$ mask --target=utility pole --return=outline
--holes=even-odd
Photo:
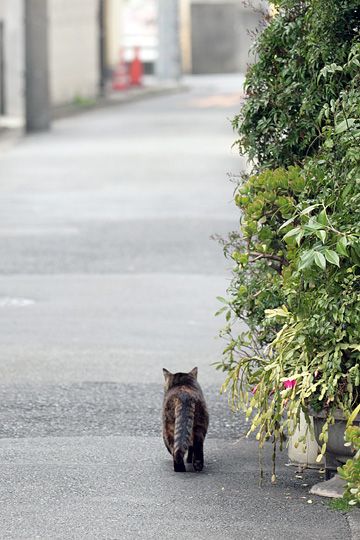
[[[179,25],[179,0],[159,0],[158,5],[158,40],[159,44],[158,49],[158,59],[156,67],[156,73],[159,79],[164,80],[179,80],[181,73],[181,57],[180,48]]]
[[[5,55],[4,48],[5,35],[4,22],[0,20],[0,115],[4,115],[6,110],[5,103]]]
[[[106,0],[99,0],[98,12],[99,30],[99,68],[100,72],[99,83],[100,96],[104,97],[106,94],[107,68],[106,55]]]
[[[25,10],[25,95],[26,117],[26,132],[33,132],[47,130],[50,128],[50,109],[49,86],[48,51],[48,21],[47,0],[24,0]]]

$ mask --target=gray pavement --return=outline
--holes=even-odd
[[[218,391],[224,377],[210,365],[221,356],[222,343],[216,337],[222,321],[213,316],[218,306],[215,296],[224,294],[230,275],[220,247],[209,237],[216,233],[224,234],[237,226],[238,215],[231,202],[233,188],[226,175],[246,166],[231,148],[234,136],[228,119],[237,111],[241,87],[241,77],[203,77],[187,81],[190,91],[98,111],[56,122],[51,133],[30,137],[0,154],[0,322],[1,332],[0,395],[0,538],[9,539],[188,539],[347,539],[352,535],[345,515],[328,509],[327,502],[307,494],[310,486],[320,480],[318,471],[299,473],[286,465],[286,453],[280,458],[278,483],[272,487],[267,473],[263,487],[259,487],[257,443],[243,438],[246,428],[243,417],[231,413]],[[175,475],[160,436],[162,366],[172,370],[189,370],[196,365],[209,404],[211,421],[206,447],[206,469],[200,474]],[[271,448],[265,448],[264,459],[269,464]]]

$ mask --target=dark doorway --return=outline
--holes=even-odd
[[[237,71],[236,60],[235,56],[237,51],[236,28],[236,24],[237,6],[233,3],[211,3],[191,4],[192,36],[192,71],[196,74],[221,73],[229,73]]]
[[[258,27],[262,16],[243,2],[233,0],[218,2],[212,0],[207,2],[194,0],[191,5],[192,35],[192,71],[196,74],[225,73],[235,73],[246,72],[249,63],[253,58],[249,51],[253,38],[252,32]]]

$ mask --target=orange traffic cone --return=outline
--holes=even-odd
[[[143,70],[143,66],[142,62],[140,58],[140,48],[135,46],[134,51],[134,58],[130,66],[130,85],[133,86],[141,86],[142,84]]]
[[[124,58],[123,52],[124,51],[120,50],[119,57],[119,62],[117,66],[113,75],[112,84],[112,89],[116,91],[126,90],[129,86],[129,75],[127,67]]]

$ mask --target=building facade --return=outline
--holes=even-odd
[[[243,72],[252,59],[249,50],[252,41],[251,30],[259,26],[261,15],[243,4],[242,0],[27,0],[0,0],[0,118],[20,123],[25,117],[25,109],[29,110],[27,76],[36,70],[36,49],[40,53],[46,48],[47,54],[46,75],[48,83],[50,106],[57,106],[84,99],[95,99],[104,88],[106,75],[110,74],[119,61],[120,49],[128,48],[128,62],[132,57],[134,45],[140,45],[142,61],[159,62],[158,35],[162,33],[164,38],[162,47],[169,57],[176,57],[177,73],[220,73]],[[25,54],[25,45],[28,13],[30,3],[36,13],[44,13],[43,22],[46,26],[41,43],[36,30],[40,18],[32,17],[32,44],[35,50],[35,54]],[[266,9],[268,3],[261,0],[253,0],[257,6]],[[172,48],[165,44],[169,41]]]
[[[9,118],[15,121],[20,121],[24,114],[24,71],[25,67],[24,60],[24,33],[23,29],[24,11],[24,7],[23,0],[1,0],[0,5],[0,116]]]
[[[37,3],[40,10],[47,5],[46,15],[47,19],[47,37],[44,43],[34,43],[40,48],[47,47],[48,69],[50,100],[52,106],[70,103],[79,98],[94,98],[98,96],[101,82],[101,43],[102,31],[109,35],[110,43],[103,49],[109,63],[115,61],[115,49],[118,49],[120,27],[120,7],[123,0],[32,0],[33,6]],[[0,0],[0,115],[3,124],[24,122],[26,97],[26,74],[36,69],[34,55],[26,54],[25,47],[27,17],[26,0]],[[108,15],[106,19],[101,21],[101,6]],[[30,22],[33,26],[37,24],[36,19]],[[32,65],[27,65],[30,57]],[[114,15],[118,13],[118,20]]]
[[[253,32],[261,26],[261,21],[268,8],[268,1],[254,0],[249,7],[241,0],[181,0],[182,16],[182,54],[184,71],[197,74],[245,72],[248,64],[254,60],[250,49],[254,39]]]
[[[100,64],[99,45],[100,39],[99,0],[62,0],[48,0],[49,33],[48,31],[50,93],[52,106],[71,102],[78,98],[93,98],[98,95],[100,80]]]

